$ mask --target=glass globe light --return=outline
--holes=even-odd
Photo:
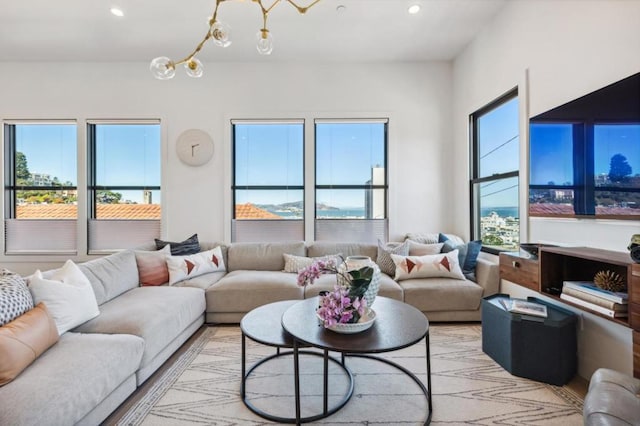
[[[173,78],[175,75],[175,64],[169,58],[162,56],[163,57],[158,57],[152,60],[150,64],[150,70],[155,78],[162,80],[167,80]]]
[[[189,77],[196,78],[200,78],[203,74],[203,66],[201,62],[196,58],[192,58],[184,64],[186,73]]]
[[[256,35],[257,43],[256,47],[258,51],[261,55],[268,55],[272,53],[273,47],[273,39],[271,35],[268,30],[264,29],[258,31]]]
[[[229,39],[231,28],[230,26],[220,21],[216,21],[210,28],[210,34],[212,38],[214,44],[223,48],[227,47],[232,43]]]

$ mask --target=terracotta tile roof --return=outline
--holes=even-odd
[[[97,207],[97,218],[102,219],[160,219],[161,215],[161,205],[157,204],[99,204]],[[17,219],[75,219],[77,216],[77,206],[72,204],[27,204],[17,206]]]
[[[283,218],[266,210],[259,208],[249,202],[244,204],[236,204],[235,209],[236,216],[235,214],[236,219],[281,219]]]
[[[529,205],[529,211],[532,216],[548,216],[552,215],[573,216],[574,214],[574,210],[573,205],[569,204],[539,203],[534,203]],[[627,216],[640,215],[640,209],[627,208],[621,207],[596,207],[596,214],[604,216],[608,215]]]

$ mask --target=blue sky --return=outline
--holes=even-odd
[[[484,177],[519,170],[519,157],[518,98],[514,98],[479,118],[478,123],[478,134],[480,150],[479,155],[479,176]],[[516,177],[504,180],[496,181],[481,184],[480,188],[481,206],[485,208],[500,207],[513,207],[518,205],[518,182]]]
[[[96,125],[97,151],[97,184],[107,186],[126,185],[159,186],[161,176],[160,169],[161,159],[160,126],[156,124],[148,125]],[[77,129],[75,124],[56,124],[52,125],[16,125],[16,149],[26,155],[30,173],[43,173],[57,178],[62,182],[77,183]],[[142,202],[142,191],[119,191],[124,193],[124,199],[138,202]],[[153,202],[160,202],[157,190],[153,198]]]

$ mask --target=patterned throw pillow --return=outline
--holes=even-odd
[[[199,253],[201,249],[199,243],[197,233],[187,239],[181,242],[174,242],[166,241],[155,239],[156,248],[159,250],[163,248],[167,245],[170,245],[171,255],[176,256],[181,256]]]
[[[211,250],[187,256],[171,256],[167,258],[167,265],[169,272],[169,286],[178,282],[208,273],[213,272],[222,272],[226,271],[221,248],[219,246]]]
[[[396,267],[394,279],[397,281],[418,278],[441,277],[452,278],[464,280],[464,276],[458,262],[458,254],[455,250],[451,252],[443,254],[419,256],[401,256],[393,254],[390,255],[393,260]]]
[[[164,248],[156,251],[135,251],[135,254],[139,277],[139,282],[141,286],[155,286],[164,284],[169,281],[169,272],[167,266],[167,259],[170,255],[170,246],[166,245]]]
[[[378,249],[376,262],[382,272],[390,276],[394,276],[396,267],[391,257],[391,254],[406,256],[409,254],[409,242],[407,241],[400,244],[394,244],[388,243],[386,246],[378,239]]]
[[[24,280],[21,276],[3,268],[0,272],[0,326],[5,325],[34,307],[33,299],[27,286]]]
[[[440,234],[440,239],[444,244],[442,251],[444,253],[457,249],[459,252],[459,263],[464,274],[474,281],[475,281],[475,270],[478,257],[482,247],[482,241],[480,240],[469,241],[468,243],[461,243],[456,241],[452,238],[448,238],[445,234]]]
[[[334,266],[338,266],[343,260],[342,254],[329,255],[318,257],[307,257],[297,256],[285,253],[283,255],[285,263],[283,272],[293,273],[297,273],[304,268],[310,266],[314,262],[318,260],[329,261],[333,261]]]

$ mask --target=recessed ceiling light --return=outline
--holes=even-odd
[[[124,16],[124,12],[119,8],[115,7],[112,7],[110,10],[110,12],[114,15],[118,17],[122,17]]]
[[[414,5],[413,5],[408,8],[408,12],[411,14],[417,14],[420,10],[421,9],[420,5],[416,4]]]
[[[346,6],[341,4],[336,7],[336,11],[340,14],[344,13],[346,9]]]

